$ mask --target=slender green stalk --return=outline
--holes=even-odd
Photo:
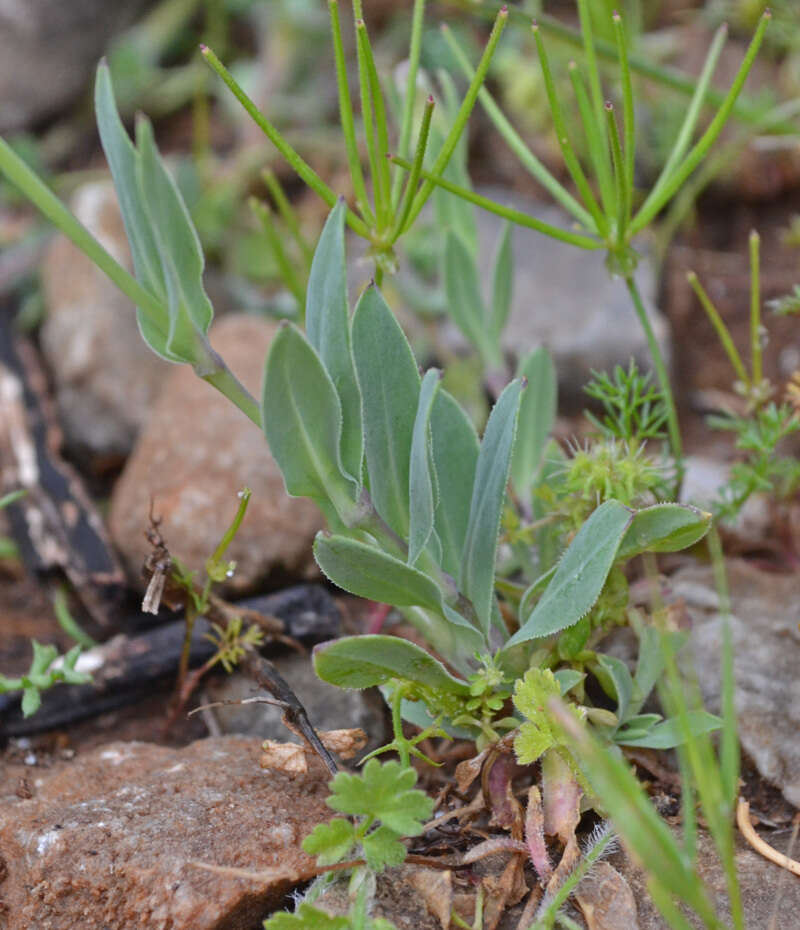
[[[262,178],[272,197],[285,224],[292,234],[300,250],[308,262],[309,266],[313,255],[313,248],[302,233],[297,213],[291,205],[274,171],[267,167],[262,173]]]
[[[627,212],[625,222],[629,222],[632,203],[634,186],[635,152],[635,117],[634,100],[628,56],[626,29],[621,16],[615,11],[612,18],[614,26],[620,65],[620,73],[622,89],[624,130],[624,145],[625,181],[628,194]]]
[[[556,90],[545,47],[541,39],[537,25],[534,23],[532,28],[554,126],[559,146],[566,166],[584,202],[592,215],[595,227],[602,236],[607,233],[607,224],[577,157],[574,152],[568,134],[559,96]]]
[[[417,143],[416,151],[402,200],[398,203],[397,219],[391,235],[392,241],[396,240],[405,227],[417,188],[424,161],[433,111],[435,105],[433,96],[429,95],[426,103]],[[398,176],[402,178],[402,170]]]
[[[633,276],[629,275],[625,277],[625,282],[632,300],[637,316],[644,331],[653,363],[667,410],[667,422],[670,447],[676,462],[677,482],[679,487],[684,473],[682,443],[675,402],[667,369],[650,320],[645,308],[637,285]]]
[[[364,21],[359,19],[356,23],[356,39],[357,57],[363,129],[373,186],[374,211],[378,225],[382,227],[385,221],[388,204],[384,200],[383,192],[378,175],[378,161],[379,157],[376,146],[372,97],[362,38],[365,30]]]
[[[275,227],[272,212],[267,205],[259,201],[255,197],[251,197],[248,202],[251,210],[258,220],[266,236],[282,277],[288,288],[297,301],[302,313],[305,300],[305,288],[296,271],[293,263],[288,257],[281,237]]]
[[[235,537],[240,527],[246,513],[252,494],[251,488],[245,487],[238,492],[239,503],[233,519],[221,538],[211,557],[207,562],[207,566],[211,568],[211,574],[213,574],[213,570],[221,561],[225,553]]]
[[[606,102],[605,109],[608,135],[611,141],[612,163],[614,171],[614,179],[615,191],[614,198],[616,206],[616,237],[617,241],[624,241],[626,221],[629,214],[630,193],[628,189],[627,179],[620,138],[614,112],[613,104]]]
[[[687,274],[687,281],[698,298],[710,321],[726,354],[742,384],[746,386],[750,386],[750,380],[740,355],[733,341],[729,330],[720,315],[717,309],[700,283],[696,273],[692,271]]]
[[[760,237],[754,229],[750,234],[749,241],[751,281],[750,304],[750,337],[751,351],[752,383],[754,387],[760,386],[763,375],[761,335],[760,288]]]
[[[688,149],[705,98],[727,35],[727,28],[724,24],[715,33],[693,95],[674,145],[648,197],[658,197]]]
[[[479,90],[478,98],[495,127],[522,165],[553,197],[563,207],[591,232],[598,232],[594,218],[566,189],[551,173],[528,147],[496,103],[488,90],[484,86]],[[468,80],[472,80],[475,73],[464,51],[449,28],[444,24],[442,31],[449,48],[465,76]]]
[[[416,83],[421,52],[425,5],[425,0],[415,0],[413,9],[408,61],[408,70],[405,95],[403,105],[398,151],[403,158],[411,155],[411,139],[416,92]],[[401,197],[403,173],[398,169],[395,173],[392,192],[392,205],[396,212]]]
[[[575,95],[590,157],[599,188],[604,211],[608,211],[609,207],[613,200],[613,185],[609,174],[607,179],[603,172],[604,150],[608,148],[608,141],[605,134],[605,126],[597,124],[580,70],[576,62],[572,61],[567,68]],[[613,211],[604,213],[602,220],[604,235],[608,235],[609,218],[614,215]]]
[[[368,224],[373,224],[375,219],[370,206],[362,170],[355,131],[352,103],[349,90],[347,70],[338,9],[338,0],[328,0],[339,101],[340,119],[344,139],[351,178],[358,208]]]
[[[508,19],[508,11],[506,7],[502,7],[496,18],[486,47],[476,70],[475,76],[469,87],[449,133],[446,138],[439,153],[432,166],[430,174],[434,177],[441,175],[446,168],[453,153],[465,129],[476,100],[478,92],[484,81],[498,43]],[[414,200],[407,226],[413,223],[432,192],[435,183],[425,174],[426,180]]]
[[[256,124],[307,186],[313,190],[332,208],[339,198],[332,190],[284,138],[280,132],[268,121],[217,57],[212,50],[205,46],[201,46],[202,54],[209,65],[219,76],[232,92]],[[364,221],[348,209],[346,220],[351,229],[362,237],[369,238],[369,229]]]
[[[588,0],[577,0],[583,43],[584,55],[588,72],[588,77],[594,120],[601,134],[604,126],[604,101],[594,42],[591,18],[588,8]],[[608,147],[604,145],[601,150],[601,159],[599,176],[600,188],[603,199],[606,215],[613,215],[613,205],[610,200],[610,195],[612,191],[612,171]]]
[[[244,387],[228,368],[223,365],[223,367],[211,373],[200,375],[203,379],[213,386],[236,405],[257,427],[262,428],[262,418],[260,405]]]
[[[380,189],[386,213],[385,222],[388,223],[391,211],[391,188],[390,165],[388,159],[389,150],[388,121],[379,78],[366,26],[362,19],[359,27],[357,24],[357,40],[362,51],[365,63],[375,125],[377,153],[377,168],[372,180],[376,190]]]
[[[642,230],[672,197],[703,159],[721,131],[745,82],[762,42],[766,28],[771,18],[771,12],[765,11],[760,20],[759,25],[745,55],[738,72],[723,102],[705,132],[692,149],[679,168],[675,169],[672,175],[659,192],[652,192],[631,223],[631,234]]]
[[[421,175],[432,186],[438,186],[479,207],[521,226],[534,229],[555,239],[589,250],[596,250],[604,248],[604,243],[590,237],[560,229],[517,210],[497,203],[488,198],[427,171],[422,171]],[[392,161],[408,171],[412,169],[411,163],[394,155]]]

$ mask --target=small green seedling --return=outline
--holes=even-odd
[[[91,682],[91,676],[75,669],[82,650],[80,645],[76,645],[63,656],[59,656],[58,651],[54,645],[43,645],[32,639],[33,657],[29,671],[15,679],[0,675],[0,693],[22,691],[22,711],[25,718],[33,715],[41,705],[41,693],[59,683],[74,684],[86,684]]]

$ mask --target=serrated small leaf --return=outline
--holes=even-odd
[[[555,420],[557,400],[557,383],[555,367],[549,354],[544,347],[539,347],[520,361],[516,376],[527,378],[528,386],[520,406],[517,437],[512,461],[511,478],[515,490],[521,499],[528,500],[533,487],[546,445]]]
[[[413,769],[401,766],[399,762],[391,761],[382,764],[374,758],[368,761],[359,776],[339,771],[330,784],[332,793],[326,803],[336,811],[357,816],[372,817],[402,836],[417,836],[423,831],[425,821],[430,817],[434,801],[423,792],[415,788],[416,774]]]
[[[167,352],[183,361],[199,367],[208,363],[210,352],[206,338],[213,316],[213,309],[203,287],[204,258],[198,237],[180,192],[166,169],[156,147],[151,124],[141,116],[136,124],[136,141],[139,158],[136,164],[137,175],[146,214],[159,255],[169,311],[169,327],[166,345]]]
[[[494,591],[495,562],[501,515],[513,448],[517,416],[523,385],[521,381],[513,380],[502,392],[490,414],[478,457],[471,499],[469,520],[465,538],[459,577],[459,589],[471,600],[484,632],[488,632],[491,620]]]
[[[361,689],[385,684],[394,678],[415,682],[428,688],[462,696],[469,695],[469,687],[465,682],[453,677],[442,664],[420,647],[406,640],[397,637],[378,635],[365,635],[340,639],[315,646],[313,654],[313,664],[318,677],[339,687]]]
[[[518,631],[506,644],[506,648],[560,631],[580,620],[597,601],[617,554],[622,539],[631,519],[631,511],[617,501],[609,500],[600,505],[582,526],[560,561],[552,578],[533,611]]]
[[[506,222],[503,227],[494,261],[492,275],[492,302],[490,310],[490,329],[493,341],[498,348],[498,355],[502,332],[505,326],[511,310],[513,289],[513,258],[511,238],[512,227],[510,223]]]
[[[440,389],[435,399],[430,421],[433,459],[439,490],[439,499],[435,514],[435,529],[442,548],[442,568],[455,578],[458,574],[469,518],[469,510],[480,444],[473,425],[457,401],[445,389]]]
[[[318,824],[312,832],[303,840],[302,847],[305,852],[316,857],[318,865],[329,865],[341,861],[347,857],[356,842],[355,829],[351,822],[343,818],[335,818],[327,823]]]
[[[357,490],[353,481],[345,475],[340,458],[341,410],[338,394],[319,357],[302,333],[294,325],[284,325],[273,339],[267,359],[263,390],[263,408],[264,429],[272,454],[281,469],[287,492],[293,496],[306,496],[340,505],[343,500],[355,500]]]
[[[349,916],[333,916],[303,901],[298,907],[294,914],[283,912],[274,914],[263,923],[264,930],[352,930],[352,923]]]
[[[366,461],[370,495],[377,511],[390,527],[403,538],[407,538],[409,530],[409,467],[414,423],[420,388],[420,378],[415,359],[404,333],[377,288],[370,285],[361,297],[354,313],[352,328],[352,343],[357,376],[362,398]]]
[[[615,741],[623,745],[664,750],[674,748],[684,743],[684,737],[680,722],[677,718],[671,718],[654,726],[646,735],[638,738],[626,738],[619,734],[615,735]],[[690,731],[694,735],[705,734],[720,729],[722,725],[721,719],[705,711],[688,711]]]
[[[396,832],[384,824],[366,835],[361,842],[365,859],[369,868],[377,872],[389,867],[399,866],[405,859],[408,850],[400,840]]]
[[[422,382],[414,425],[410,460],[409,497],[410,525],[408,551],[408,564],[413,566],[428,543],[433,532],[436,504],[436,493],[435,472],[432,472],[430,422],[434,402],[439,389],[441,374],[437,369],[431,369],[425,375]]]
[[[321,234],[312,260],[307,289],[305,322],[307,338],[319,355],[337,391],[340,401],[343,420],[341,446],[341,456],[344,469],[360,486],[363,451],[363,435],[361,419],[361,398],[356,378],[351,346],[348,306],[345,252],[344,224],[347,207],[341,198],[329,215]]]
[[[442,594],[436,583],[427,575],[372,545],[343,536],[329,536],[319,533],[314,541],[314,553],[317,563],[325,575],[342,589],[367,599],[396,606],[417,606],[426,608],[442,613]]]
[[[552,733],[530,722],[526,722],[521,725],[514,741],[514,752],[518,762],[523,765],[531,764],[537,761],[546,751],[554,746],[556,741]]]
[[[466,338],[478,351],[487,365],[497,363],[497,352],[491,341],[489,333],[489,321],[481,294],[480,283],[475,259],[467,248],[458,232],[448,229],[446,236],[444,259],[444,282],[449,314]]]
[[[692,506],[673,503],[660,503],[637,511],[619,549],[617,557],[621,559],[628,559],[645,551],[656,552],[672,552],[681,550],[696,543],[705,536],[711,525],[712,515]]]

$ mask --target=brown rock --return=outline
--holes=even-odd
[[[260,741],[227,737],[198,741],[180,751],[145,743],[109,743],[38,781],[33,799],[21,799],[9,792],[0,805],[0,862],[5,861],[5,878],[0,870],[0,928],[12,930],[169,930],[249,930],[274,907],[292,885],[291,874],[311,868],[314,862],[299,847],[314,826],[332,815],[326,804],[328,774],[315,763],[309,773],[293,778],[259,769]],[[276,870],[273,880],[253,880],[198,868],[195,862],[254,870]]]
[[[48,250],[41,271],[48,316],[41,329],[41,344],[55,383],[60,418],[68,444],[81,454],[103,459],[119,460],[127,456],[159,390],[172,367],[147,348],[139,333],[134,306],[65,236],[56,237]],[[87,183],[76,192],[71,205],[76,216],[120,263],[131,270],[130,253],[112,182]]]
[[[280,472],[260,431],[234,405],[184,366],[171,372],[111,498],[110,532],[132,577],[139,578],[148,547],[144,534],[148,526],[151,497],[156,515],[162,519],[160,530],[171,552],[191,569],[201,570],[236,512],[238,490],[247,485],[253,492],[246,518],[225,557],[237,561],[236,573],[224,589],[233,594],[253,589],[273,571],[295,576],[312,571],[311,543],[322,522],[316,507],[306,500],[287,497]],[[249,390],[258,396],[268,344],[277,327],[265,321],[245,315],[231,315],[214,325],[210,341]]]

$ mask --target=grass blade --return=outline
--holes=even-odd
[[[688,272],[687,281],[697,297],[706,313],[726,354],[742,384],[746,386],[750,384],[750,380],[740,355],[733,341],[729,330],[707,293],[700,283],[695,272]]]
[[[376,166],[373,170],[373,181],[376,199],[380,190],[379,199],[383,210],[377,212],[382,215],[384,226],[390,222],[391,206],[391,190],[390,165],[388,159],[389,149],[387,116],[378,74],[365,22],[361,20],[356,24],[358,49],[366,68],[367,89],[370,100],[370,108],[375,125],[375,142]],[[365,123],[367,118],[365,110]]]
[[[630,210],[634,188],[635,148],[635,119],[634,100],[628,56],[628,45],[625,27],[622,17],[615,11],[612,16],[619,59],[623,101],[624,136],[625,176],[626,186],[629,196],[628,206],[629,211],[626,217],[626,224],[630,219]]]

